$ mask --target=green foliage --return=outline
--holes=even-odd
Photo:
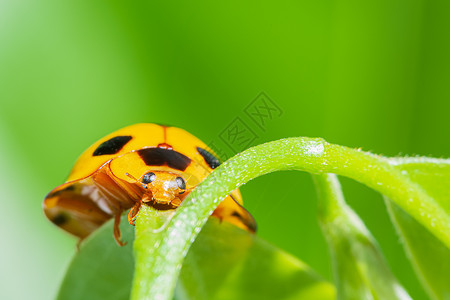
[[[332,285],[321,278],[305,264],[294,257],[271,245],[254,235],[233,226],[225,222],[220,223],[216,218],[210,218],[189,251],[182,268],[175,292],[177,299],[219,300],[234,299],[274,299],[323,300],[334,299],[335,291]]]
[[[0,299],[49,299],[59,282],[60,275],[74,249],[75,240],[57,229],[43,217],[39,204],[50,189],[63,182],[78,155],[100,137],[124,126],[140,122],[160,122],[184,128],[207,142],[214,140],[222,150],[228,149],[218,135],[238,116],[258,135],[252,145],[289,136],[321,136],[328,140],[392,156],[404,153],[448,157],[450,150],[450,87],[450,38],[450,5],[448,0],[301,1],[149,1],[87,0],[71,1],[49,0],[3,0],[0,5],[0,117],[2,210],[0,219],[3,230],[0,264],[8,273],[0,289]],[[255,216],[260,226],[259,235],[305,260],[326,278],[331,278],[327,250],[314,216],[314,192],[308,176],[287,172],[261,178],[242,188],[245,205]],[[394,272],[415,300],[428,298],[408,265],[379,195],[347,179],[343,184],[349,202],[378,240]],[[268,120],[263,131],[242,111],[260,91],[264,91],[285,111],[281,118]],[[274,200],[277,207],[289,201],[290,207],[282,212],[267,204]]]
[[[253,236],[230,225],[212,221],[201,230],[211,213],[222,199],[237,187],[260,175],[279,170],[299,170],[319,174],[314,176],[319,194],[319,219],[331,252],[338,299],[411,299],[391,273],[375,240],[359,218],[346,204],[336,177],[331,172],[353,178],[381,192],[393,200],[387,204],[415,268],[431,295],[437,299],[446,299],[448,294],[449,236],[449,198],[450,164],[447,160],[427,159],[390,159],[328,143],[320,139],[291,138],[272,142],[248,149],[224,163],[212,173],[196,188],[176,211],[158,211],[144,205],[137,217],[134,246],[135,268],[132,277],[132,254],[129,246],[121,249],[104,241],[111,240],[104,228],[93,236],[74,260],[60,292],[61,300],[77,288],[74,298],[89,295],[101,295],[117,289],[116,297],[126,297],[130,288],[130,281],[133,276],[130,299],[253,299],[333,299],[333,287],[321,280],[302,263]],[[81,275],[85,286],[77,287]],[[125,238],[132,240],[129,227]],[[99,283],[91,279],[99,277]]]
[[[112,234],[113,230],[113,220],[109,221],[90,236],[83,242],[74,257],[68,268],[60,288],[57,299],[62,300],[95,299],[103,299],[120,300],[129,298],[131,286],[131,280],[134,268],[134,261],[132,253],[132,246],[134,239],[134,228],[128,225],[127,216],[123,215],[121,223],[121,229],[124,240],[128,242],[126,246],[120,247],[114,242]]]
[[[212,217],[206,224],[193,244],[184,261],[175,291],[174,298],[178,300],[189,299],[278,299],[333,300],[335,294],[334,287],[322,279],[303,262],[262,240],[256,236]],[[133,275],[134,263],[132,245],[134,240],[133,227],[128,225],[126,216],[123,216],[121,226],[124,238],[129,243],[123,247],[118,247],[114,242],[112,236],[113,224],[112,220],[107,223],[82,244],[81,248],[70,264],[59,292],[58,299],[64,300],[87,299],[129,299]],[[155,211],[147,207],[141,213],[157,219]],[[165,220],[164,214],[160,220]]]
[[[388,206],[390,214],[403,241],[405,249],[420,279],[433,299],[450,299],[450,250],[435,236],[423,226],[394,203],[386,198],[386,205]],[[391,162],[404,172],[414,182],[421,185],[433,198],[439,204],[449,213],[450,209],[450,160],[439,160],[423,158],[396,158]]]
[[[347,300],[374,299],[383,299],[400,300],[411,299],[392,274],[389,269],[376,242],[362,221],[345,202],[337,177],[332,174],[314,176],[319,196],[319,218],[324,234],[327,239],[331,253],[336,285],[338,293],[338,299]]]
[[[209,215],[222,199],[236,188],[254,178],[267,173],[279,170],[298,170],[324,174],[332,172],[350,177],[363,183],[388,196],[426,228],[445,245],[450,245],[450,219],[444,208],[426,190],[397,168],[386,158],[328,143],[320,139],[300,138],[290,138],[260,145],[246,150],[224,163],[211,174],[190,194],[181,207],[177,209],[173,217],[162,232],[157,244],[149,235],[139,235],[139,227],[146,224],[143,230],[155,221],[144,221],[137,224],[137,237],[146,247],[135,248],[137,259],[132,299],[141,299],[148,296],[160,299],[170,299],[184,256]],[[368,286],[375,289],[374,294],[379,294],[381,298],[386,295],[406,296],[401,289],[396,289],[397,284],[391,276],[385,279],[391,283],[391,290],[385,287],[382,277],[389,273],[388,268],[379,268],[364,274],[370,281]],[[367,256],[353,256],[354,264],[364,262],[369,269],[378,264],[385,265],[375,246],[371,249],[358,248]],[[372,243],[369,234],[361,235],[361,226],[356,226],[353,219],[349,224],[353,229],[348,236],[355,235],[359,240]],[[345,251],[338,246],[339,252]],[[348,212],[344,216],[348,217]]]

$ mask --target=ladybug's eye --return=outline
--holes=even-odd
[[[186,185],[185,180],[181,177],[177,177],[176,180],[177,184],[179,188],[184,190],[185,188],[186,190]]]
[[[149,172],[147,173],[143,176],[142,181],[144,184],[148,184],[152,182],[156,179],[156,175],[152,172]]]

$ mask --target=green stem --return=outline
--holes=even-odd
[[[334,174],[323,174],[319,175],[312,175],[316,187],[316,191],[318,195],[318,215],[320,223],[331,223],[337,218],[342,217],[345,213],[347,206],[344,199],[340,184],[337,178]]]
[[[161,243],[170,241],[164,237],[164,233],[165,229],[173,215],[173,211],[159,211],[147,205],[142,205],[139,212],[139,216],[136,221],[134,249],[136,265],[134,279],[139,278],[139,282],[134,281],[134,287],[131,295],[131,299],[161,299],[157,294],[158,290],[151,289],[152,293],[148,292],[145,279],[152,278],[157,278],[161,276],[162,285],[169,283],[168,289],[171,289],[172,280],[165,280],[164,275],[168,273],[160,270],[156,266],[155,259],[162,259],[155,255]],[[170,261],[165,261],[169,266],[174,264]]]
[[[143,243],[140,247],[135,246],[136,258],[136,269],[132,299],[171,299],[184,256],[209,216],[224,197],[240,186],[254,178],[274,171],[285,170],[299,170],[317,174],[334,173],[352,178],[376,190],[390,198],[438,237],[450,248],[450,219],[438,204],[419,186],[411,181],[393,166],[389,162],[387,158],[342,146],[330,144],[321,139],[298,137],[300,138],[289,138],[267,143],[248,149],[227,161],[210,174],[189,196],[181,207],[177,209],[174,217],[158,238],[158,242],[153,241],[146,247],[141,235],[136,235],[136,244]],[[149,222],[138,221],[148,216],[144,213],[139,215],[136,227],[137,232]],[[145,255],[138,252],[145,251]]]
[[[386,299],[399,300],[411,299],[407,293],[392,274],[377,243],[360,218],[345,202],[340,184],[335,174],[313,175],[318,195],[319,221],[330,250],[335,284],[338,292],[337,299]]]

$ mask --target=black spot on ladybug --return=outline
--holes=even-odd
[[[233,211],[231,214],[231,216],[238,218],[242,223],[246,225],[248,229],[252,232],[256,232],[257,228],[255,221],[252,219],[248,219],[236,211]]]
[[[65,214],[58,214],[53,218],[51,220],[55,225],[60,226],[66,223],[69,219]]]
[[[106,141],[99,145],[95,151],[93,152],[93,156],[109,155],[118,153],[132,138],[131,136],[117,136],[115,137],[110,139]]]
[[[231,215],[234,217],[238,217],[236,218],[242,219],[243,218],[242,215],[241,216],[238,212],[234,211],[233,212]]]
[[[184,155],[176,151],[171,150],[162,148],[147,148],[136,151],[147,166],[167,166],[177,170],[184,171],[188,167],[191,162],[191,159]]]
[[[247,213],[246,215],[243,215],[237,211],[236,210],[231,213],[231,216],[235,217],[241,220],[243,224],[245,224],[249,230],[250,231],[254,233],[257,229],[257,225],[254,219],[253,218],[244,207],[241,206],[231,194],[230,196],[234,201],[243,211]]]
[[[210,168],[214,169],[218,167],[221,164],[218,158],[216,158],[212,153],[202,148],[198,147],[196,148],[199,154],[202,155],[202,156],[207,164],[208,164]]]

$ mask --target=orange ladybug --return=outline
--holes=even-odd
[[[46,197],[43,203],[44,212],[48,219],[58,226],[82,240],[108,220],[114,217],[114,238],[119,245],[123,245],[119,228],[121,214],[129,209],[128,222],[133,225],[141,204],[149,205],[161,210],[174,209],[179,206],[190,192],[215,168],[220,165],[220,161],[204,143],[186,131],[175,127],[144,123],[125,127],[101,139],[86,150],[77,160],[66,182],[52,190]],[[212,215],[251,232],[255,232],[256,224],[252,216],[242,206],[241,192],[237,189],[220,203]]]

